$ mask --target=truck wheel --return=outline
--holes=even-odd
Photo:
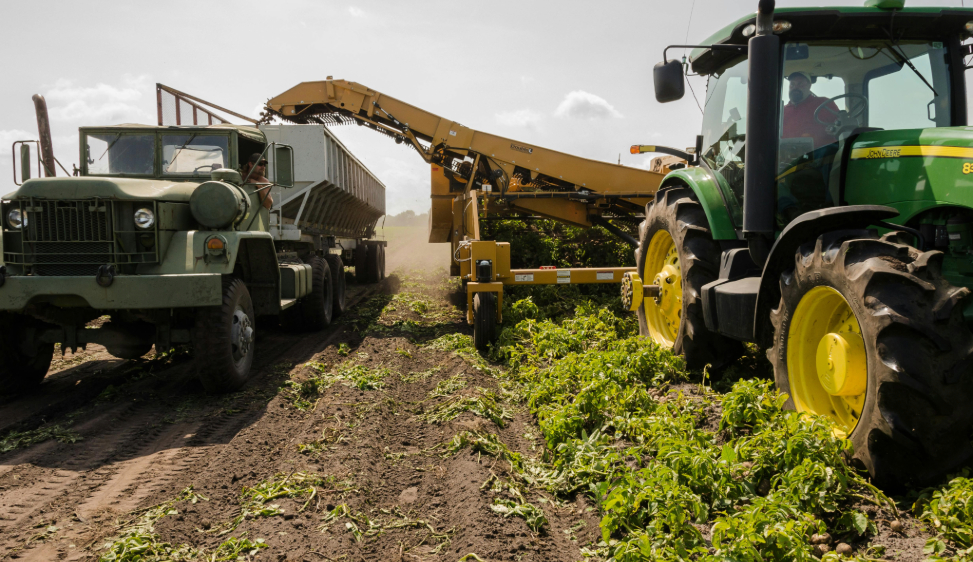
[[[0,319],[0,396],[6,396],[27,391],[39,385],[47,374],[53,357],[54,345],[41,343],[33,347],[33,353],[27,353],[24,348],[28,335],[37,332],[25,330],[27,326],[40,328],[44,325],[30,317],[13,314],[1,314]]]
[[[359,284],[364,284],[368,282],[367,276],[369,247],[370,245],[364,242],[360,242],[354,251],[355,281]]]
[[[369,244],[368,247],[366,269],[366,282],[370,284],[377,283],[381,281],[382,254],[380,245],[376,244]]]
[[[340,256],[333,254],[328,254],[325,258],[328,263],[331,273],[333,292],[333,300],[332,319],[340,317],[345,309],[345,280],[344,265]]]
[[[827,233],[797,249],[793,268],[782,272],[780,283],[782,295],[779,307],[770,314],[776,337],[767,357],[773,362],[777,387],[789,396],[787,407],[824,416],[832,422],[835,435],[851,439],[855,458],[870,472],[877,485],[899,489],[907,485],[927,485],[973,457],[969,436],[973,421],[973,334],[963,319],[963,303],[971,291],[951,285],[941,274],[943,254],[937,251],[921,252],[891,236],[882,239],[856,231]]]
[[[386,276],[386,245],[377,245],[380,251],[379,280],[384,280]]]
[[[635,254],[637,269],[645,285],[659,284],[662,290],[658,299],[646,298],[638,311],[640,334],[684,357],[689,369],[700,369],[709,364],[718,369],[736,360],[742,353],[742,343],[708,330],[705,325],[701,297],[702,286],[718,278],[721,249],[713,238],[703,209],[690,189],[685,187],[677,187],[658,192],[654,201],[646,205],[646,219],[639,225],[640,241]]]
[[[223,302],[221,306],[200,308],[197,312],[194,333],[195,364],[198,378],[207,392],[216,393],[230,392],[243,386],[250,374],[254,354],[255,318],[251,298],[245,284],[240,279],[224,278],[223,283]]]
[[[473,296],[474,324],[474,340],[475,348],[480,351],[486,351],[489,344],[493,342],[496,336],[497,318],[497,297],[495,293],[479,292]]]
[[[312,331],[324,329],[331,324],[333,306],[333,286],[331,270],[326,259],[314,255],[309,262],[312,267],[312,288],[310,293],[304,297],[299,304],[303,318],[303,328]]]

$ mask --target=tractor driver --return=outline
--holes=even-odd
[[[266,186],[258,190],[263,206],[268,209],[271,209],[273,201],[270,193],[271,183],[265,176],[268,162],[267,158],[261,158],[261,153],[253,153],[244,164],[242,171],[242,176],[248,183],[261,184],[267,184]],[[247,179],[248,173],[250,177]]]
[[[782,138],[787,139],[804,137],[813,139],[815,149],[828,144],[835,142],[835,137],[827,132],[826,125],[818,121],[832,122],[836,118],[838,111],[838,106],[827,98],[817,96],[811,92],[812,81],[810,75],[805,72],[798,71],[790,74],[787,78],[789,82],[789,102],[783,108],[783,125]],[[821,109],[816,120],[814,113],[825,103],[825,108]]]

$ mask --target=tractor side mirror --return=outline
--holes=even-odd
[[[284,187],[294,187],[294,170],[293,149],[289,145],[274,145],[274,183]]]
[[[655,94],[657,101],[661,103],[665,103],[678,100],[684,96],[685,90],[685,85],[682,64],[677,60],[671,60],[667,62],[661,62],[655,65],[653,71]]]

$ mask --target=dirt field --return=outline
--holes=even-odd
[[[509,463],[465,447],[446,447],[458,433],[480,430],[498,434],[512,449],[528,457],[540,454],[542,441],[527,412],[505,401],[494,372],[474,356],[453,351],[453,334],[469,333],[455,299],[455,286],[436,265],[447,261],[448,250],[417,243],[425,232],[405,232],[392,239],[388,254],[389,270],[418,266],[414,273],[391,275],[379,286],[353,286],[348,298],[357,304],[327,331],[295,335],[272,329],[259,330],[253,380],[240,392],[220,397],[205,395],[196,381],[188,353],[130,361],[115,360],[97,348],[58,360],[37,395],[0,402],[0,559],[41,560],[115,559],[126,547],[179,559],[247,559],[252,549],[259,560],[458,560],[547,560],[580,560],[579,547],[598,536],[598,518],[580,495],[575,503],[554,502],[535,493],[518,500],[516,491],[503,486]],[[507,516],[492,509],[498,497],[541,505],[548,522],[534,532],[523,517]],[[479,415],[460,406],[495,402],[495,408]]]

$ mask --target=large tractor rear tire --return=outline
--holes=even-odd
[[[736,360],[742,353],[742,343],[711,332],[705,326],[701,297],[702,286],[718,278],[721,249],[713,238],[703,209],[690,189],[685,187],[675,187],[658,192],[654,201],[646,205],[646,220],[639,225],[640,238],[638,248],[635,252],[637,270],[645,285],[660,284],[661,291],[658,299],[646,298],[637,313],[641,334],[684,357],[689,368],[700,369],[708,365],[718,369]]]
[[[833,423],[835,435],[851,439],[855,458],[869,471],[877,485],[892,489],[929,484],[973,457],[973,449],[969,439],[973,422],[973,334],[964,321],[962,304],[971,291],[951,285],[941,274],[942,252],[922,252],[904,243],[896,234],[879,239],[873,232],[857,230],[827,233],[797,249],[793,268],[784,271],[780,278],[781,302],[770,315],[775,330],[774,345],[768,352],[779,389],[789,395],[787,407],[828,417]]]
[[[340,255],[328,254],[325,258],[328,263],[331,273],[333,292],[333,305],[332,318],[335,319],[341,316],[345,310],[346,306],[345,299],[345,291],[346,285],[344,265]]]
[[[251,298],[245,284],[240,279],[224,278],[223,283],[223,301],[221,306],[201,308],[197,311],[193,340],[195,365],[198,378],[207,392],[222,393],[234,391],[243,386],[249,378],[254,354],[255,332],[255,316]]]
[[[29,352],[25,349],[26,337],[37,332],[25,329],[30,327],[38,330],[46,326],[30,317],[15,314],[3,313],[0,317],[0,396],[7,396],[28,391],[38,386],[46,376],[53,358],[54,344],[37,343]]]

